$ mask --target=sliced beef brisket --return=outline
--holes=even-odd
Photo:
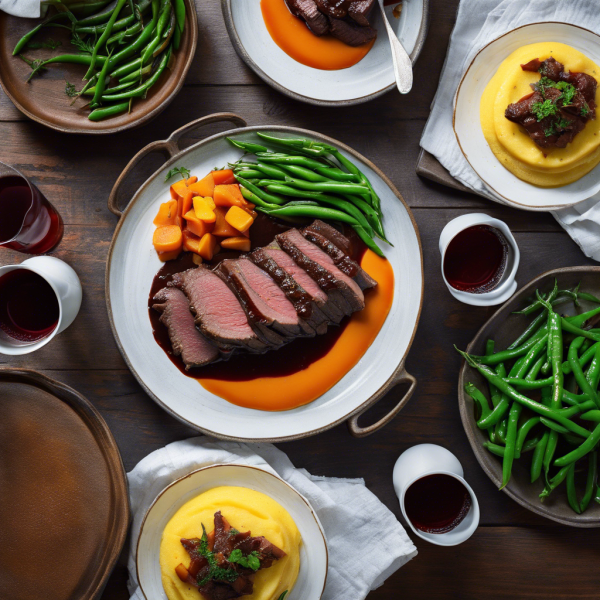
[[[353,20],[333,18],[329,15],[330,32],[333,36],[339,39],[346,44],[354,47],[363,45],[371,41],[377,37],[377,30],[369,26],[359,26]]]
[[[194,318],[190,311],[188,299],[182,291],[176,288],[163,288],[153,299],[158,303],[153,305],[154,309],[161,313],[160,321],[167,327],[174,354],[181,357],[187,369],[199,367],[214,361],[219,357],[219,350],[203,336],[195,326]]]
[[[292,14],[304,20],[309,28],[315,35],[320,36],[326,34],[329,30],[329,23],[327,17],[319,11],[315,0],[285,0],[287,6]]]
[[[183,290],[189,300],[191,310],[195,317],[195,321],[203,334],[224,350],[228,350],[232,347],[243,347],[251,351],[262,351],[266,350],[266,344],[258,338],[248,322],[246,315],[235,295],[223,280],[212,271],[202,266],[174,275],[171,284]]]

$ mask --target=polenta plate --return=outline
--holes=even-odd
[[[488,84],[506,58],[521,47],[542,42],[558,42],[574,48],[596,63],[600,65],[600,36],[593,32],[577,26],[556,22],[548,22],[526,25],[502,35],[479,51],[464,74],[455,96],[453,126],[460,149],[470,165],[488,189],[500,202],[518,208],[535,211],[545,211],[572,206],[593,196],[600,191],[600,164],[575,182],[559,187],[538,187],[522,180],[503,167],[490,148],[484,136],[479,118],[481,97]]]

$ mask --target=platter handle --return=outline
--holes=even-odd
[[[144,147],[132,158],[119,176],[112,189],[108,199],[108,209],[118,217],[122,217],[122,211],[119,207],[118,202],[118,195],[120,187],[127,176],[145,156],[154,152],[158,152],[164,155],[168,159],[172,158],[178,154],[182,150],[179,146],[179,141],[184,135],[193,130],[206,125],[218,122],[227,121],[231,122],[239,127],[245,127],[247,124],[245,120],[239,116],[233,113],[216,113],[195,120],[183,126],[175,131],[165,140],[161,140],[153,142]]]
[[[389,423],[400,411],[406,404],[413,394],[417,384],[416,378],[408,373],[403,366],[402,367],[380,394],[376,394],[361,411],[351,417],[347,422],[350,433],[356,437],[364,437],[370,435]],[[404,382],[410,383],[410,386],[396,406],[390,412],[375,423],[366,427],[360,427],[358,424],[358,419],[373,406],[393,387]]]

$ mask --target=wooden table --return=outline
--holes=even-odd
[[[432,0],[429,36],[415,70],[415,89],[405,98],[393,91],[369,104],[342,109],[318,108],[290,100],[263,84],[236,56],[224,27],[219,1],[197,1],[200,29],[198,53],[183,90],[161,117],[138,130],[108,137],[70,136],[54,132],[24,118],[0,91],[0,159],[21,169],[57,207],[66,223],[64,240],[55,255],[74,265],[85,289],[82,310],[74,324],[49,345],[34,354],[22,357],[0,357],[0,364],[40,370],[84,393],[99,409],[115,435],[127,471],[150,452],[173,441],[193,436],[195,432],[169,416],[147,397],[128,370],[117,349],[108,322],[104,292],[105,259],[117,218],[107,210],[107,197],[113,183],[130,158],[149,141],[166,138],[174,129],[199,116],[222,111],[236,112],[252,124],[286,124],[316,130],[345,142],[373,161],[391,178],[413,211],[420,230],[425,265],[425,297],[420,323],[406,367],[419,381],[414,397],[393,423],[367,439],[353,439],[343,425],[311,439],[279,445],[296,465],[321,476],[364,477],[368,487],[400,518],[400,512],[391,479],[393,464],[401,452],[414,444],[429,442],[444,445],[458,455],[481,506],[481,527],[469,541],[457,548],[441,548],[416,539],[419,555],[370,595],[369,600],[415,599],[599,598],[597,568],[600,552],[597,530],[581,530],[559,526],[532,514],[495,489],[474,458],[460,421],[457,402],[457,377],[460,361],[452,346],[465,347],[491,311],[460,304],[449,295],[440,275],[438,237],[446,222],[466,212],[483,211],[506,222],[515,234],[522,257],[517,279],[522,284],[542,272],[555,267],[592,264],[549,214],[519,212],[420,179],[414,173],[420,138],[436,88],[459,0]],[[116,568],[102,598],[108,600],[127,599],[125,559]],[[160,164],[160,156],[148,158],[128,183],[130,193]],[[369,421],[397,402],[402,390],[394,390],[364,420]],[[2,265],[23,261],[25,256],[4,249],[0,251]]]

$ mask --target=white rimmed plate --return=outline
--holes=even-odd
[[[297,62],[284,52],[272,39],[266,27],[261,13],[260,0],[221,0],[224,17],[228,32],[236,51],[251,69],[267,83],[279,91],[295,99],[317,105],[336,106],[358,104],[378,97],[396,86],[389,43],[379,7],[375,5],[373,9],[372,26],[378,30],[377,40],[367,55],[358,63],[350,68],[331,71],[315,69]],[[427,33],[429,0],[404,0],[401,16],[397,20],[392,14],[393,5],[386,8],[388,19],[414,64],[422,49]]]
[[[260,441],[281,441],[314,435],[347,419],[355,435],[365,435],[373,432],[393,418],[410,398],[417,381],[404,370],[404,362],[414,336],[420,313],[423,290],[422,254],[417,228],[411,213],[389,180],[371,163],[355,151],[335,140],[314,132],[282,126],[247,127],[214,135],[178,153],[176,141],[185,130],[225,117],[216,115],[198,120],[179,130],[165,142],[155,142],[144,149],[131,161],[130,166],[151,150],[169,150],[174,157],[147,180],[132,198],[117,227],[107,260],[106,288],[109,317],[118,346],[132,372],[147,393],[166,410],[183,422],[210,435],[225,439]],[[255,133],[258,129],[289,137],[307,137],[336,146],[366,174],[381,199],[386,233],[395,246],[382,248],[392,266],[395,278],[393,303],[388,317],[374,342],[358,363],[337,384],[315,401],[295,409],[279,412],[268,412],[236,406],[208,391],[195,380],[182,374],[155,341],[148,314],[148,298],[153,278],[162,265],[152,246],[153,222],[158,206],[169,196],[164,174],[175,165],[188,167],[192,173],[208,173],[214,168],[239,159],[242,153],[227,142],[226,137],[231,136],[244,140],[260,141]],[[396,406],[388,415],[370,427],[362,429],[356,425],[357,415],[376,402],[395,385],[408,380],[412,385]],[[128,172],[129,165],[116,183],[111,199]]]
[[[275,475],[256,467],[235,464],[210,466],[195,471],[171,484],[162,491],[150,507],[142,523],[138,540],[136,558],[137,578],[146,600],[168,600],[162,584],[159,560],[161,538],[165,527],[174,515],[186,502],[211,489],[221,486],[231,486],[246,487],[265,494],[280,504],[291,515],[303,539],[300,549],[300,568],[296,584],[285,600],[320,600],[327,579],[328,557],[326,538],[318,518],[306,499],[287,483]]]
[[[502,166],[489,147],[482,132],[479,116],[480,99],[487,85],[503,61],[513,52],[522,46],[545,41],[560,42],[574,47],[595,62],[600,64],[600,35],[578,26],[555,22],[529,24],[511,31],[491,42],[476,55],[459,84],[455,99],[453,124],[458,143],[466,159],[486,186],[501,201],[516,208],[537,211],[545,211],[571,206],[589,198],[600,191],[600,165],[576,182],[557,188],[541,188],[522,181]]]

